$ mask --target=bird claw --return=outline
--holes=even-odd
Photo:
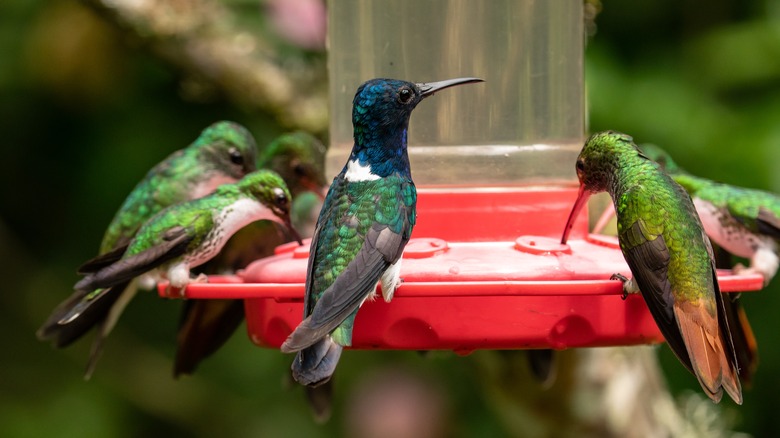
[[[193,281],[190,282],[199,283],[208,283],[208,277],[206,274],[202,273],[201,272],[198,276],[191,280]]]
[[[625,276],[619,273],[615,273],[610,276],[610,280],[617,280],[621,281],[623,288],[622,286],[623,293],[622,291],[621,299],[625,301],[630,293],[636,293],[629,290],[631,285],[630,280]]]
[[[740,276],[744,276],[756,274],[761,275],[764,279],[764,286],[767,286],[768,282],[768,278],[766,274],[759,269],[752,266],[748,267],[740,263],[738,263],[732,267],[732,271],[734,275]]]
[[[165,293],[168,298],[178,298],[176,299],[184,298],[184,293],[185,287],[180,287],[174,286],[169,283],[169,284],[166,288]]]

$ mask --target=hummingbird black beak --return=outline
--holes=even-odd
[[[426,83],[420,83],[414,84],[420,89],[423,98],[431,96],[436,92],[450,87],[464,84],[473,83],[484,82],[484,80],[479,78],[458,78],[441,81]]]
[[[561,244],[566,244],[569,235],[574,223],[591,195],[591,192],[586,190],[584,184],[580,184],[577,198],[566,223],[561,241]]]
[[[303,245],[302,239],[299,233],[295,229],[292,225],[290,217],[288,216],[285,221],[285,225],[291,237],[301,246]]]

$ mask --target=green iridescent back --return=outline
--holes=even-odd
[[[584,148],[580,156],[590,155],[598,161],[590,164],[602,170],[602,175],[612,174],[605,187],[613,199],[618,219],[618,235],[621,248],[630,266],[633,255],[628,252],[647,241],[653,241],[662,235],[669,254],[668,278],[674,292],[684,298],[693,300],[704,296],[714,289],[712,263],[700,220],[686,191],[662,170],[659,165],[640,153],[629,137],[604,135]],[[661,257],[660,253],[646,255]]]
[[[158,213],[139,229],[127,251],[123,257],[131,256],[162,243],[166,231],[176,226],[187,228],[190,235],[197,236],[188,244],[188,251],[200,245],[214,225],[215,215],[242,198],[246,198],[259,201],[270,208],[274,208],[277,190],[281,189],[287,198],[291,199],[290,194],[283,180],[276,173],[269,171],[257,171],[248,175],[238,182],[233,184],[224,184],[217,188],[214,193],[208,196],[170,206],[164,209]]]
[[[128,242],[142,225],[150,218],[163,209],[171,205],[192,199],[196,194],[193,190],[200,184],[204,184],[213,179],[226,183],[236,181],[255,169],[256,153],[256,144],[251,134],[242,126],[232,122],[217,122],[204,130],[195,142],[186,148],[173,153],[149,171],[128,196],[116,214],[107,229],[100,247],[101,254]],[[231,149],[237,150],[243,158],[243,163],[237,164],[231,161],[230,154]]]
[[[757,221],[760,209],[770,212],[776,218],[780,218],[780,197],[770,192],[728,185],[692,175],[677,165],[668,153],[654,145],[647,146],[643,145],[642,149],[652,159],[658,162],[666,172],[692,196],[708,202],[717,207],[726,209],[731,215],[749,230],[755,233],[759,233],[759,227]]]
[[[416,220],[416,189],[412,181],[397,174],[393,174],[388,177],[373,181],[357,182],[348,182],[340,178],[335,179],[324,204],[331,208],[321,210],[317,226],[334,232],[318,232],[313,265],[309,268],[316,274],[308,273],[311,283],[307,285],[307,315],[312,310],[323,293],[345,269],[363,245],[369,228],[378,224],[386,225],[394,232],[403,235],[404,241],[408,241]],[[335,341],[342,345],[350,345],[356,310],[332,334]]]

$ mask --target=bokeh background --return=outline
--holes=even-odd
[[[504,384],[518,397],[539,397],[540,388],[512,382],[513,372],[527,377],[526,363],[495,352],[477,352],[465,358],[446,351],[423,355],[413,352],[355,352],[343,357],[336,378],[335,416],[322,426],[311,420],[302,391],[287,380],[290,357],[252,346],[242,330],[192,377],[173,380],[171,366],[180,302],[159,299],[155,294],[140,294],[129,307],[110,338],[92,381],[81,379],[90,344],[86,340],[60,352],[35,339],[35,330],[76,281],[75,267],[95,254],[104,228],[128,192],[153,164],[192,141],[205,125],[227,118],[249,126],[260,146],[286,129],[305,128],[325,137],[324,4],[318,1],[261,1],[255,0],[140,2],[171,6],[154,12],[161,19],[138,32],[129,30],[144,11],[122,22],[101,6],[99,1],[51,0],[4,0],[0,7],[0,279],[0,436],[106,437],[167,436],[366,436],[366,422],[405,421],[422,436],[543,436],[505,412],[513,405],[491,385]],[[730,183],[780,192],[780,0],[642,0],[589,2],[589,12],[600,12],[589,26],[586,60],[590,130],[614,129],[630,133],[637,141],[661,144],[691,173]],[[776,314],[780,303],[777,280],[762,292],[742,298],[760,345],[760,367],[741,408],[725,399],[718,411],[730,429],[761,437],[777,432],[774,399],[780,391],[780,335]],[[261,78],[254,93],[237,93],[230,72],[203,74],[192,61],[201,49],[219,66],[249,51],[256,57],[247,67],[283,73],[296,91],[270,98]],[[657,348],[672,394],[682,397],[699,392],[698,382],[681,367],[666,347]],[[214,38],[211,51],[188,44],[203,29]],[[555,417],[556,406],[548,399],[543,412]],[[189,9],[200,4],[210,5],[207,13]],[[404,416],[411,409],[419,418]]]

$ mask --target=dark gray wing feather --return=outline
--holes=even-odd
[[[120,260],[84,278],[73,287],[77,290],[91,290],[111,287],[117,284],[128,281],[153,269],[164,263],[184,254],[193,238],[184,227],[175,227],[168,232],[161,243],[139,253]]]
[[[126,251],[129,244],[125,244],[115,248],[110,251],[99,255],[85,262],[77,269],[77,273],[82,274],[94,273],[120,260]]]
[[[406,241],[401,234],[395,233],[386,226],[378,224],[372,227],[367,234],[364,244],[353,259],[328,289],[324,291],[311,313],[296,329],[285,342],[282,348],[283,352],[299,351],[312,345],[339,326],[350,314],[357,310],[367,296],[373,289],[386,269],[398,260],[403,251]]]
[[[674,298],[668,276],[669,252],[662,234],[653,240],[647,240],[642,232],[640,222],[637,221],[621,235],[621,239],[626,239],[630,243],[623,251],[627,262],[652,315],[670,347],[681,362],[693,373],[689,356],[674,315]]]

